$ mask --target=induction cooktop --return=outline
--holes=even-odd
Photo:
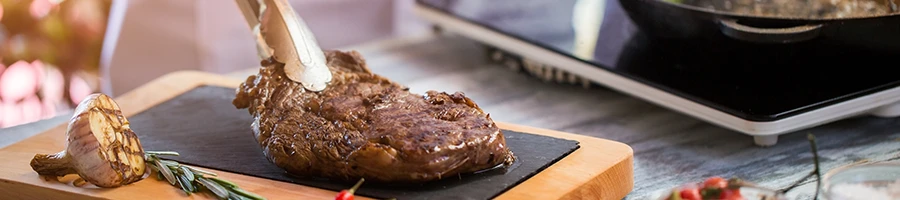
[[[700,40],[664,40],[652,38],[638,29],[621,8],[618,0],[565,0],[555,1],[533,0],[417,0],[416,10],[419,15],[442,28],[521,56],[547,64],[588,79],[594,82],[715,124],[753,136],[758,145],[774,145],[778,135],[861,114],[892,117],[900,115],[900,76],[891,64],[900,56],[900,52],[875,51],[819,42],[791,44],[760,44],[733,40],[725,36],[704,38]]]

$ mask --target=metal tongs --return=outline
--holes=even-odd
[[[277,61],[285,64],[285,73],[289,79],[301,83],[305,89],[312,91],[322,91],[332,79],[332,75],[327,66],[324,53],[318,45],[312,33],[305,23],[295,12],[287,0],[236,0],[256,40],[260,59],[267,59],[271,57]]]

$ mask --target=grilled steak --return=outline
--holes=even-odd
[[[472,101],[461,93],[448,94],[429,90],[425,96],[408,92],[408,88],[371,72],[358,52],[326,51],[328,65],[333,75],[333,80],[325,90],[320,92],[305,91],[299,83],[292,81],[285,76],[282,64],[270,60],[264,62],[259,74],[251,76],[238,88],[233,104],[240,109],[246,108],[255,119],[252,123],[254,133],[268,159],[291,174],[303,177],[316,177],[347,181],[354,181],[364,177],[369,181],[399,183],[425,182],[510,164],[515,158],[507,147],[502,133],[489,116]]]

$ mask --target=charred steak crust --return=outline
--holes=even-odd
[[[507,147],[502,133],[490,117],[478,107],[476,103],[459,92],[451,94],[429,90],[425,96],[408,92],[408,88],[370,72],[359,52],[326,51],[328,65],[333,74],[333,80],[325,90],[317,93],[305,91],[300,84],[287,79],[283,70],[283,63],[265,62],[257,75],[253,75],[240,85],[233,103],[239,109],[246,108],[255,119],[252,124],[252,129],[267,158],[279,167],[294,175],[304,177],[317,177],[348,181],[354,181],[364,177],[368,181],[410,183],[431,181],[509,164],[516,159]]]

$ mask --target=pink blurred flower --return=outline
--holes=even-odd
[[[0,110],[4,111],[0,114],[0,115],[3,119],[2,121],[3,123],[1,127],[9,127],[17,125],[20,123],[21,108],[10,102],[5,101],[1,103],[0,104]]]
[[[3,15],[3,11],[4,11],[2,3],[0,3],[0,21],[2,21]]]
[[[59,69],[53,67],[43,68],[46,70],[45,73],[46,75],[40,89],[40,93],[43,98],[43,101],[55,105],[64,100],[63,98],[64,92],[65,81],[62,74]]]
[[[92,92],[90,85],[80,76],[72,76],[70,84],[70,92],[69,90],[71,101],[76,104],[80,103],[85,97],[89,96]]]
[[[48,0],[33,0],[31,4],[30,5],[29,10],[32,17],[40,19],[41,18],[45,17],[53,8],[56,4]]]
[[[32,61],[31,65],[33,68],[37,76],[36,77],[37,84],[36,87],[41,88],[46,76],[45,71],[45,66],[43,62],[39,60],[34,60],[36,61]]]
[[[55,116],[57,109],[64,107],[60,103],[64,102],[64,86],[65,82],[62,74],[57,68],[53,67],[46,67],[46,75],[45,80],[41,87],[40,92],[42,98],[43,114],[42,113],[43,118],[49,118]]]
[[[42,105],[40,99],[36,95],[32,95],[32,96],[25,98],[19,105],[22,111],[21,116],[21,123],[28,123],[40,120],[42,112]]]
[[[42,107],[43,107],[41,116],[43,120],[44,119],[51,118],[56,116],[56,111],[58,108],[56,103],[50,101],[44,100],[46,101],[42,101]]]
[[[37,73],[31,65],[24,61],[18,61],[9,66],[0,76],[0,98],[2,98],[4,102],[16,102],[30,95],[36,94],[37,86]]]

